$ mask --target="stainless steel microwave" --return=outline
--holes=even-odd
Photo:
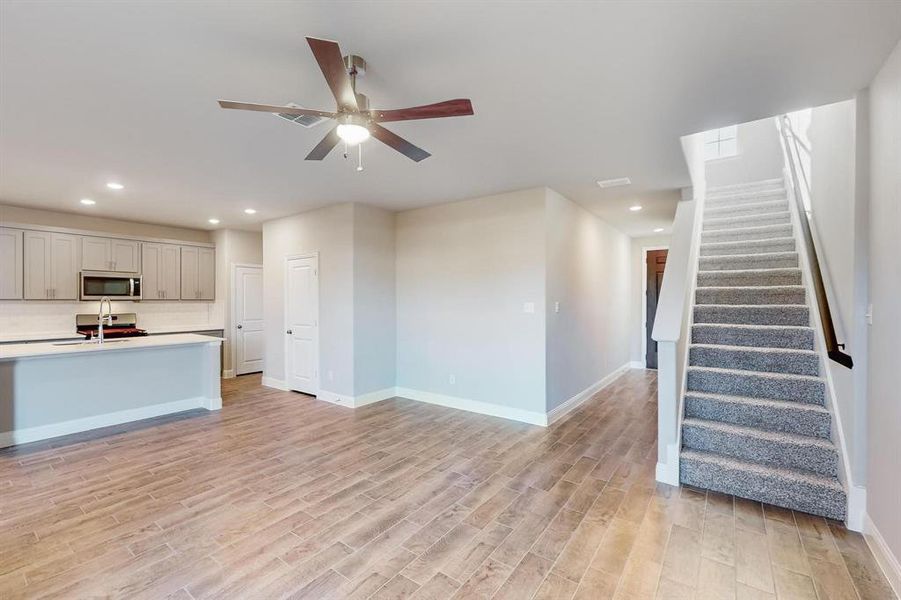
[[[136,273],[126,273],[95,271],[81,271],[80,276],[80,300],[96,300],[106,296],[112,299],[141,300],[142,276]]]

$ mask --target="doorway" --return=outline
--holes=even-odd
[[[644,337],[645,355],[645,367],[649,369],[658,369],[657,342],[652,339],[652,335],[656,312],[659,297],[668,253],[668,249],[647,249],[645,255],[644,277],[645,297],[644,311],[645,315],[645,333]]]
[[[264,334],[263,317],[263,270],[261,265],[235,265],[233,276],[233,317],[234,329],[233,333],[235,374],[239,375],[263,371]]]
[[[285,278],[285,379],[288,389],[314,395],[319,393],[319,302],[318,255],[307,255],[287,258]]]

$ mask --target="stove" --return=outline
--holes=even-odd
[[[146,331],[137,327],[137,315],[133,313],[112,314],[113,325],[104,325],[104,338],[123,338],[144,336],[148,335]],[[76,330],[78,334],[84,335],[86,339],[97,337],[97,332],[99,328],[98,321],[98,316],[95,314],[76,314]]]

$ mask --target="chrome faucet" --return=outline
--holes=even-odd
[[[100,300],[100,304],[98,316],[98,344],[104,344],[104,321],[106,320],[109,326],[113,326],[113,318],[111,300],[109,296],[103,296]],[[107,302],[107,314],[105,317],[103,312],[104,302]]]

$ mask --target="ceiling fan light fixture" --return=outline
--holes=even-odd
[[[370,135],[369,129],[361,125],[353,123],[342,123],[337,126],[337,135],[350,146],[355,146],[369,139]]]

